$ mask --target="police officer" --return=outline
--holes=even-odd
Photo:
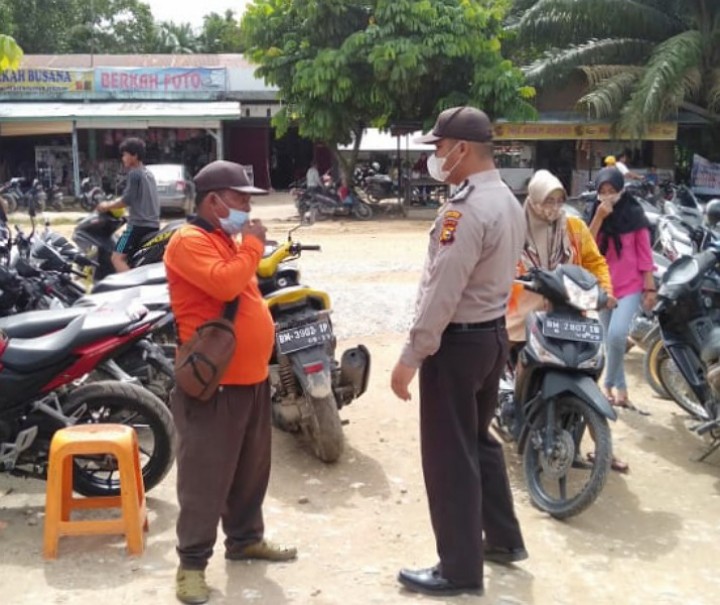
[[[528,557],[513,505],[501,444],[488,433],[497,401],[499,381],[508,352],[504,316],[517,265],[525,239],[525,221],[521,207],[501,178],[493,160],[492,125],[486,114],[472,107],[456,107],[441,112],[432,131],[417,142],[435,144],[437,152],[428,159],[428,171],[434,179],[459,186],[455,194],[441,210],[430,233],[430,244],[418,296],[416,316],[406,344],[392,374],[391,388],[400,399],[410,400],[408,387],[419,367],[420,373],[420,416],[422,464],[439,561],[433,568],[417,570],[401,570],[397,580],[409,590],[434,595],[483,592],[483,560],[508,564]]]

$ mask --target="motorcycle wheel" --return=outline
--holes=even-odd
[[[658,336],[650,345],[647,349],[644,356],[644,375],[647,383],[658,396],[664,399],[669,399],[671,398],[667,390],[662,383],[659,374],[659,361],[667,356],[662,339]]]
[[[303,433],[309,438],[316,456],[323,462],[330,463],[337,461],[341,455],[344,448],[344,436],[336,402],[334,395],[318,398],[305,394],[305,398],[312,411],[308,422],[303,424]]]
[[[662,384],[674,402],[692,417],[699,420],[709,420],[710,416],[707,411],[697,398],[685,379],[674,361],[663,347],[663,353],[659,356],[658,365],[658,376]]]
[[[579,514],[594,502],[604,487],[612,460],[612,450],[611,435],[607,420],[581,400],[571,395],[557,399],[555,409],[555,420],[552,427],[548,426],[547,409],[542,410],[532,423],[523,454],[525,479],[533,505],[558,519],[565,519]],[[592,464],[580,463],[581,447],[584,442],[593,447],[594,460]],[[551,455],[545,453],[549,430],[552,432]],[[569,488],[577,488],[575,495],[569,497]]]
[[[145,490],[149,491],[161,482],[171,468],[175,458],[176,444],[176,431],[172,417],[167,407],[153,394],[139,386],[113,381],[87,383],[72,391],[63,407],[63,412],[69,415],[82,406],[88,406],[77,424],[117,423],[132,426],[138,435],[142,472]],[[73,486],[78,493],[87,496],[105,496],[120,495],[119,473],[113,457],[75,456]]]
[[[352,213],[355,218],[362,221],[369,220],[373,217],[373,213],[372,208],[368,205],[362,202],[358,202],[352,206]]]

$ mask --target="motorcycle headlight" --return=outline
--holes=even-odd
[[[565,364],[561,359],[545,348],[536,334],[537,328],[533,327],[529,332],[527,346],[534,352],[538,359],[544,363],[549,363],[564,366]]]
[[[574,307],[579,310],[586,311],[598,309],[600,290],[597,284],[589,289],[584,289],[567,276],[563,276],[563,283],[568,296],[568,302]]]

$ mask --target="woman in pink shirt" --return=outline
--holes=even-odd
[[[627,338],[631,321],[641,304],[646,310],[650,310],[656,302],[656,291],[653,275],[654,266],[650,238],[649,224],[642,207],[624,188],[624,177],[617,168],[607,167],[600,171],[597,178],[598,199],[591,215],[590,230],[596,239],[601,252],[606,258],[610,270],[614,294],[618,301],[615,309],[601,311],[601,319],[604,325],[607,356],[604,380],[605,391],[611,403],[624,407],[629,406],[624,364]]]

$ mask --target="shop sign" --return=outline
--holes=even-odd
[[[157,93],[208,92],[226,91],[226,68],[95,68],[95,90],[101,92],[153,92]]]
[[[716,195],[720,194],[720,164],[712,163],[700,155],[694,154],[691,178],[691,187],[695,193],[707,195]]]
[[[34,69],[22,68],[13,71],[9,70],[0,72],[0,93],[16,92],[31,93],[46,93],[85,92],[92,91],[93,83],[93,70]]]
[[[534,123],[502,123],[494,125],[494,140],[627,140],[631,138],[627,133],[619,132],[614,132],[611,124],[565,123],[549,123],[538,122]],[[643,140],[663,140],[674,141],[677,136],[677,123],[658,123],[650,126]]]

